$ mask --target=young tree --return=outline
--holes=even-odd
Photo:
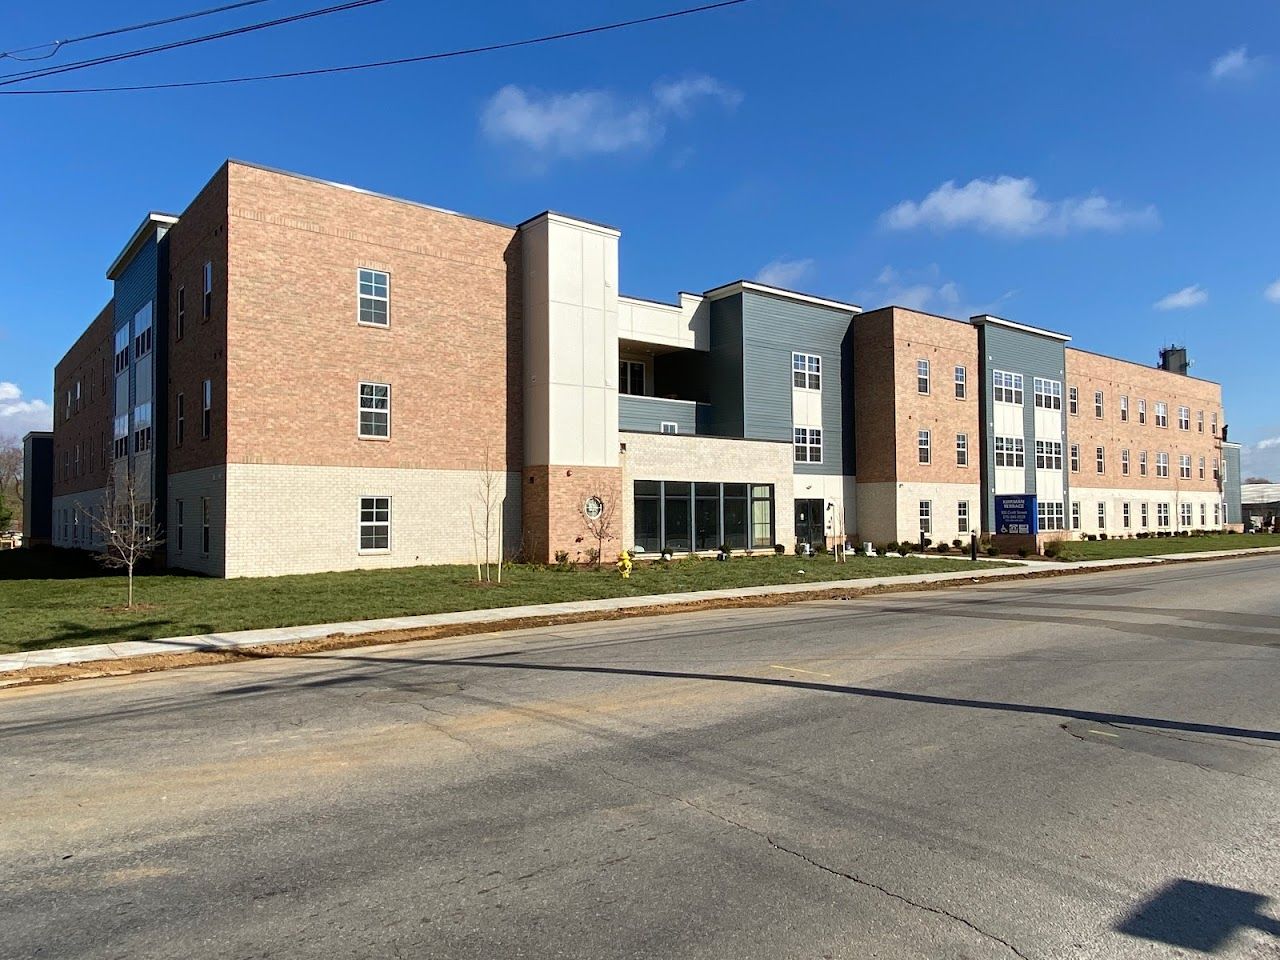
[[[601,567],[604,541],[613,539],[617,507],[616,499],[599,494],[595,494],[587,498],[582,510],[584,522],[590,534],[596,542],[595,557],[595,567]]]
[[[76,503],[76,507],[105,548],[99,559],[105,566],[126,570],[128,578],[128,609],[134,609],[134,573],[137,562],[151,557],[163,541],[161,531],[155,523],[155,502],[139,490],[134,474],[126,468],[124,475],[118,475],[114,466],[108,476],[100,509],[95,511]]]
[[[473,541],[478,580],[493,581],[492,543],[496,534],[497,540],[497,581],[501,583],[502,543],[502,515],[505,498],[505,476],[493,467],[490,451],[486,446],[476,490],[479,510],[471,509]],[[482,566],[478,542],[483,538],[483,562]]]
[[[7,529],[14,520],[15,511],[8,509],[8,517],[4,516],[9,504],[16,503],[19,508],[19,517],[23,499],[22,483],[24,463],[24,456],[21,444],[15,436],[0,433],[0,530]]]

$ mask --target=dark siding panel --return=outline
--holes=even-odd
[[[740,438],[744,436],[743,389],[743,296],[735,295],[712,302],[710,310],[709,409],[704,422],[699,424],[699,431],[712,435]]]

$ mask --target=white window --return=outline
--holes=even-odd
[[[387,439],[390,434],[390,386],[384,383],[360,382],[358,389],[358,436],[362,438]]]
[[[1105,530],[1106,526],[1106,507],[1105,502],[1099,502],[1097,505],[1097,525],[1100,530]]]
[[[1168,478],[1170,474],[1169,469],[1169,455],[1166,453],[1158,453],[1156,460],[1156,476],[1159,478]]]
[[[1145,529],[1149,527],[1149,506],[1146,502],[1140,503],[1140,526]]]
[[[814,390],[821,390],[821,356],[805,353],[793,353],[793,387]]]
[[[1105,471],[1105,451],[1103,447],[1100,446],[1096,448],[1096,472],[1102,475]]]
[[[1203,435],[1204,430],[1204,411],[1200,409],[1197,413],[1197,431]]]
[[[1078,415],[1079,404],[1078,401],[1078,387],[1071,386],[1068,391],[1069,403],[1069,411],[1070,415]]]
[[[1190,455],[1183,454],[1179,456],[1180,474],[1180,479],[1191,479],[1192,473],[1192,459]]]
[[[965,399],[967,394],[967,371],[965,366],[961,365],[954,366],[954,374],[955,396],[958,399]]]
[[[1207,525],[1207,506],[1202,502],[1199,506],[1199,513],[1200,527],[1203,528]]]
[[[660,432],[663,434],[676,435],[679,431],[677,422],[669,421],[662,421],[660,424]]]
[[[1071,529],[1076,530],[1081,529],[1081,506],[1080,502],[1072,502],[1071,507]]]
[[[1045,409],[1062,410],[1062,385],[1059,381],[1039,378],[1034,378],[1033,384],[1034,390],[1034,403],[1036,407]]]
[[[969,532],[969,501],[959,501],[957,505],[957,524],[958,532],[963,533]]]
[[[1217,526],[1221,524],[1221,506],[1219,502],[1215,502],[1214,507],[1214,525]]]
[[[645,366],[643,362],[628,360],[619,360],[619,390],[621,394],[642,396],[646,394],[645,381]]]
[[[133,322],[134,333],[133,338],[133,349],[135,359],[140,358],[151,352],[154,340],[153,323],[153,304],[149,302],[136,313]]]
[[[1220,470],[1219,459],[1215,458],[1213,461],[1213,481],[1220,481]]]
[[[1103,419],[1104,413],[1104,395],[1102,391],[1095,391],[1094,397],[1095,413],[1095,419]]]
[[[360,497],[359,544],[359,552],[385,552],[391,549],[391,498],[386,496]]]
[[[1147,405],[1145,399],[1140,399],[1137,401],[1138,405],[1138,421],[1141,426],[1147,423]]]
[[[203,317],[206,321],[211,318],[212,314],[213,278],[213,268],[211,262],[205,262],[203,270]]]
[[[1130,452],[1127,448],[1122,450],[1121,455],[1121,471],[1123,476],[1129,476],[1131,467],[1130,464]]]
[[[931,435],[929,430],[922,430],[918,432],[918,462],[921,464],[929,464],[931,461]]]
[[[1065,530],[1064,504],[1060,502],[1038,502],[1038,514],[1039,526],[1041,530]]]
[[[1139,452],[1139,475],[1145,478],[1148,474],[1148,454],[1146,450]]]
[[[134,422],[133,427],[134,453],[141,453],[151,449],[152,441],[152,404],[148,402],[134,406],[133,415]]]
[[[917,362],[917,389],[919,394],[926,394],[930,393],[930,365],[928,359],[919,359]]]
[[[1040,469],[1061,471],[1063,463],[1061,442],[1042,440],[1035,440],[1036,468]]]
[[[1155,406],[1155,421],[1157,427],[1168,428],[1168,412],[1167,403],[1163,402],[1157,402]]]
[[[1126,394],[1119,397],[1119,404],[1120,420],[1126,423],[1129,419],[1129,398]]]
[[[358,322],[365,325],[382,326],[389,326],[389,274],[383,271],[361,268],[357,270],[358,278]]]
[[[1129,502],[1124,502],[1122,505],[1122,527],[1127,529],[1131,527],[1131,506]]]
[[[114,373],[118,375],[126,371],[129,364],[130,332],[128,325],[122,327],[115,332],[114,361]]]
[[[1166,527],[1170,526],[1170,505],[1166,502],[1157,504],[1157,526],[1162,527]]]
[[[956,434],[956,462],[958,466],[968,466],[967,434]]]
[[[1023,375],[997,370],[993,370],[993,393],[995,402],[1005,402],[1019,405],[1023,403]]]
[[[818,428],[794,427],[794,456],[795,462],[822,463],[822,430]]]
[[[1188,407],[1184,406],[1179,406],[1178,410],[1179,424],[1179,429],[1185,431],[1189,431],[1190,427],[1190,412]]]
[[[1198,466],[1198,476],[1200,480],[1204,480],[1206,475],[1206,462],[1205,457],[1199,457]]]
[[[994,442],[995,467],[1025,467],[1024,439],[1020,437],[1006,437],[996,436]]]
[[[1185,530],[1190,528],[1192,524],[1192,505],[1189,503],[1180,503],[1180,527]]]
[[[1080,448],[1078,444],[1070,444],[1070,471],[1077,474],[1080,470]]]
[[[928,500],[921,500],[919,503],[919,518],[920,532],[923,534],[928,534],[932,532],[931,520],[932,510],[932,503]]]
[[[202,437],[208,439],[211,435],[212,387],[210,380],[204,380],[202,386]]]
[[[1215,438],[1218,434],[1218,416],[1216,412],[1211,415],[1211,433]]]

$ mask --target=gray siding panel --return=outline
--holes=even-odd
[[[697,432],[698,405],[690,402],[621,394],[618,399],[619,415],[619,431],[661,433],[661,422],[675,422],[678,427],[678,434],[693,435]]]
[[[1223,497],[1226,502],[1225,511],[1225,522],[1235,524],[1243,522],[1242,504],[1240,448],[1232,446],[1223,446]]]
[[[852,313],[750,292],[743,296],[742,320],[743,336],[743,430],[746,438],[790,442],[792,438],[792,352],[817,353],[822,359],[823,462],[819,464],[796,463],[796,474],[840,475],[845,472],[846,448],[844,381],[851,330]]]

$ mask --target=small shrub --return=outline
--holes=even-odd
[[[1099,535],[1100,541],[1104,541],[1108,540],[1108,535],[1107,533],[1103,533]]]
[[[888,556],[893,553],[897,552],[897,542],[891,541],[877,546],[877,553],[882,556]]]
[[[904,541],[897,545],[897,551],[901,557],[906,557],[912,550],[912,545],[910,542]]]
[[[569,552],[566,550],[557,550],[554,555],[556,566],[560,568],[566,568],[569,564]]]
[[[1024,559],[1028,557],[1031,551],[1026,547],[1018,547],[1017,554],[1020,558]]]
[[[936,551],[940,554],[945,554],[949,552],[950,548],[948,544],[944,542],[940,542],[936,547]]]
[[[827,554],[829,549],[825,539],[817,544],[816,549],[817,554]]]
[[[779,542],[774,545],[774,554],[780,556],[785,554],[785,546]]]
[[[986,554],[991,557],[995,557],[999,555],[999,550],[993,545],[988,545],[985,550]]]
[[[964,544],[961,539],[958,538],[952,541],[952,547],[958,551],[963,550]]]
[[[805,544],[799,541],[797,541],[794,548],[794,553],[798,556],[803,555]]]
[[[1043,547],[1043,552],[1046,557],[1055,558],[1061,554],[1062,550],[1062,546],[1061,541],[1050,541]]]
[[[1097,541],[1098,538],[1097,535],[1091,533],[1086,535],[1088,541],[1092,542]]]

